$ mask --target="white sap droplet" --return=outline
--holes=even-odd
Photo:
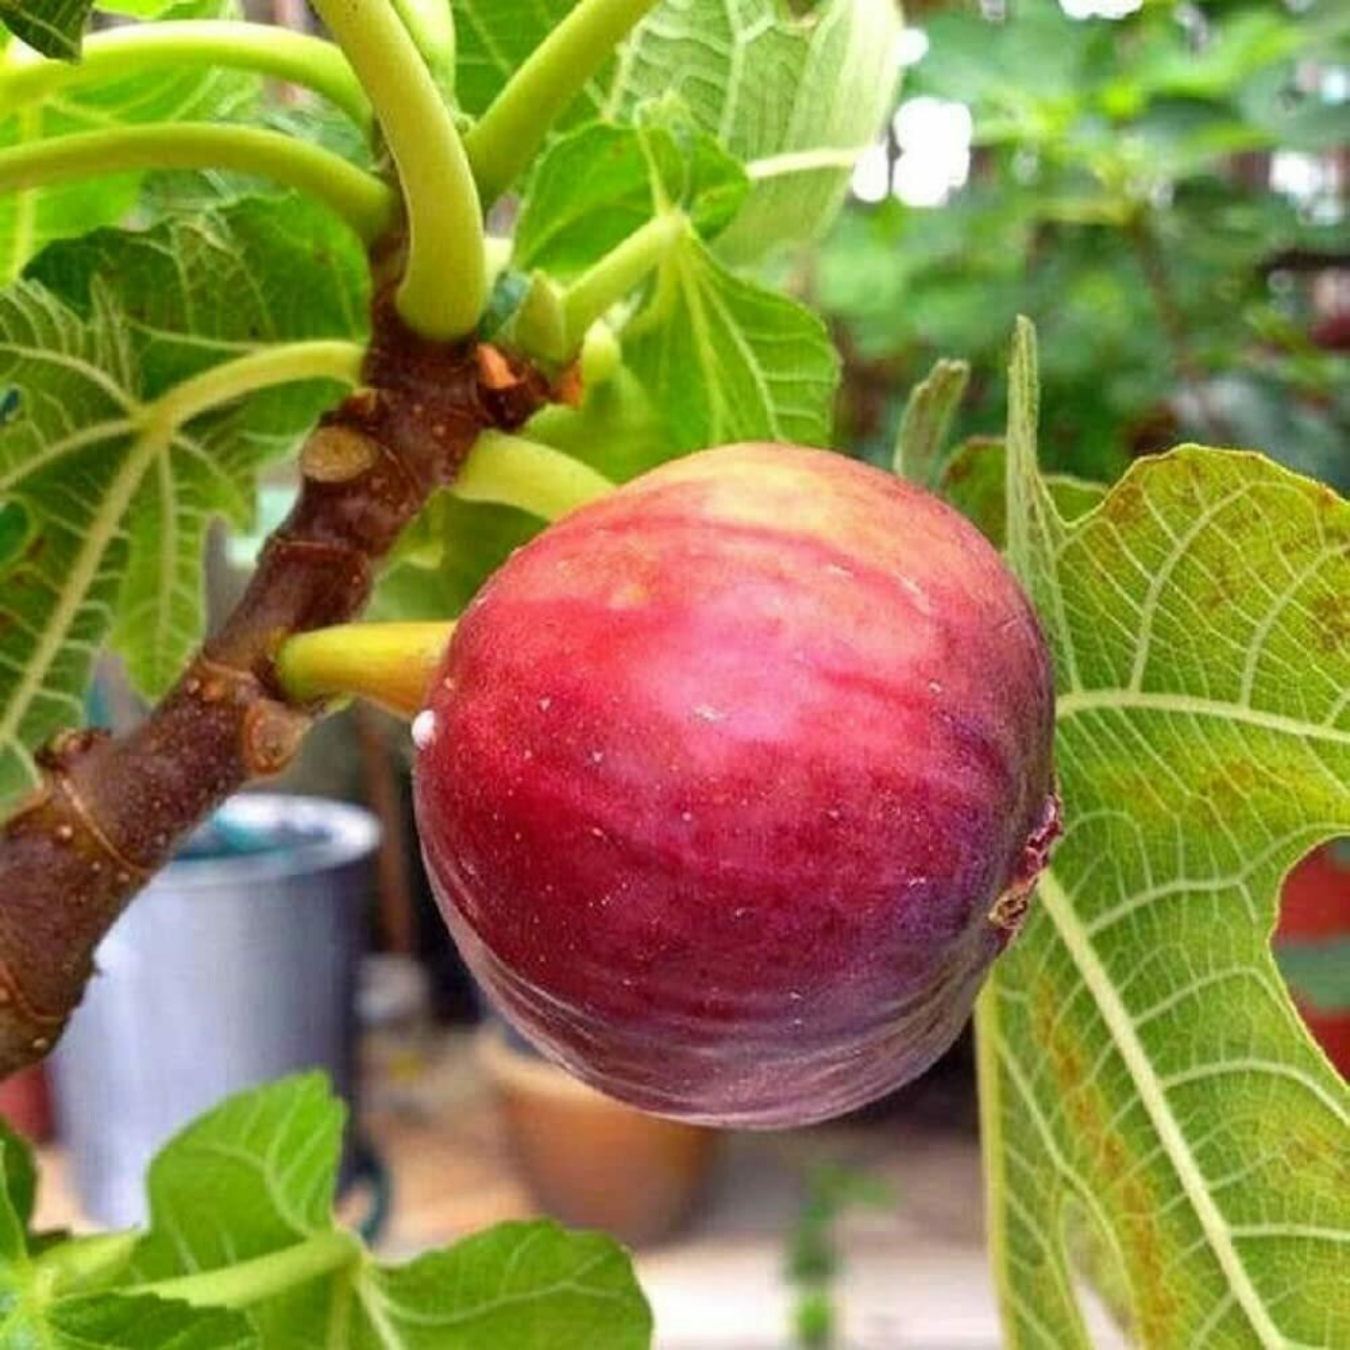
[[[942,693],[944,686],[940,681],[934,680],[928,681],[928,688],[930,692],[936,695]]]
[[[413,722],[411,731],[414,743],[418,750],[427,750],[435,739],[437,728],[435,713],[428,709],[418,714]]]
[[[726,714],[720,710],[707,704],[699,704],[692,709],[694,715],[708,722],[717,722],[723,720]]]
[[[603,763],[605,757],[603,751],[597,749],[591,752],[591,761],[597,765]]]
[[[552,705],[552,701],[551,697],[543,697],[538,702],[538,706],[541,711],[548,711]]]

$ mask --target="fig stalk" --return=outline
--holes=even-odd
[[[404,718],[413,718],[425,705],[430,685],[456,625],[449,623],[350,624],[297,635],[283,645],[276,659],[277,680],[291,702],[303,705],[338,698],[361,696]]]

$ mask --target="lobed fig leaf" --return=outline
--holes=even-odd
[[[1035,339],[1024,324],[1013,360],[1008,466],[1009,554],[1047,624],[1057,670],[1057,757],[1068,825],[1024,934],[995,972],[981,1000],[978,1024],[984,1140],[994,1253],[1010,1345],[1088,1345],[1071,1287],[1083,1251],[1069,1248],[1067,1215],[1079,1212],[1108,1245],[1137,1341],[1147,1346],[1343,1345],[1350,1337],[1344,1254],[1350,1211],[1345,1165],[1350,1134],[1350,1093],[1301,1026],[1268,947],[1282,876],[1316,843],[1350,829],[1350,685],[1350,508],[1331,491],[1252,455],[1190,447],[1137,464],[1088,514],[1066,522],[1035,467]]]

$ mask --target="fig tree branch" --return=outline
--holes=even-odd
[[[225,67],[251,71],[308,88],[330,100],[363,127],[370,125],[371,113],[368,100],[345,58],[334,45],[316,37],[276,26],[221,20],[173,20],[129,25],[86,36],[79,64],[41,58],[16,45],[0,73],[0,111],[7,113],[65,91],[163,70],[176,71],[196,66]]]
[[[391,229],[396,211],[397,195],[382,181],[329,151],[277,131],[224,124],[184,123],[114,128],[70,134],[0,150],[0,193],[44,186],[51,183],[140,170],[222,168],[269,178],[323,200],[369,244]]]
[[[533,160],[559,117],[605,64],[634,27],[655,6],[656,0],[580,0],[518,69],[466,137],[466,148],[485,204],[495,202]]]
[[[301,455],[302,487],[290,516],[267,542],[245,597],[142,726],[120,739],[93,732],[67,732],[39,754],[43,784],[0,829],[0,1077],[47,1053],[92,974],[93,951],[117,915],[172,853],[178,841],[242,784],[286,766],[319,708],[292,703],[277,679],[274,657],[290,635],[347,622],[365,606],[379,562],[435,490],[451,483],[483,430],[514,430],[550,396],[544,377],[487,346],[429,342],[410,332],[397,316],[388,284],[379,290],[361,388],[327,416],[308,440]],[[180,415],[232,386],[218,386],[177,391]],[[253,355],[233,364],[239,389],[266,372],[246,369]],[[334,349],[326,358],[336,374],[348,356]]]
[[[408,244],[404,273],[397,292],[398,313],[412,330],[436,340],[453,341],[474,331],[488,301],[488,277],[482,212],[477,189],[455,121],[407,28],[389,0],[314,0],[314,6],[347,56],[370,99],[397,169],[407,220]]]

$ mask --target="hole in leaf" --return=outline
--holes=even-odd
[[[1294,1002],[1311,1035],[1343,1077],[1350,1080],[1350,838],[1343,838],[1316,848],[1290,871],[1282,888],[1280,918],[1273,943],[1276,961]]]
[[[1098,1344],[1106,1326],[1110,1326],[1127,1338],[1135,1321],[1128,1278],[1117,1246],[1088,1208],[1075,1194],[1064,1197],[1061,1207],[1061,1227],[1073,1293],[1093,1344]]]
[[[19,415],[22,404],[22,393],[15,385],[0,390],[0,428],[10,425]]]

